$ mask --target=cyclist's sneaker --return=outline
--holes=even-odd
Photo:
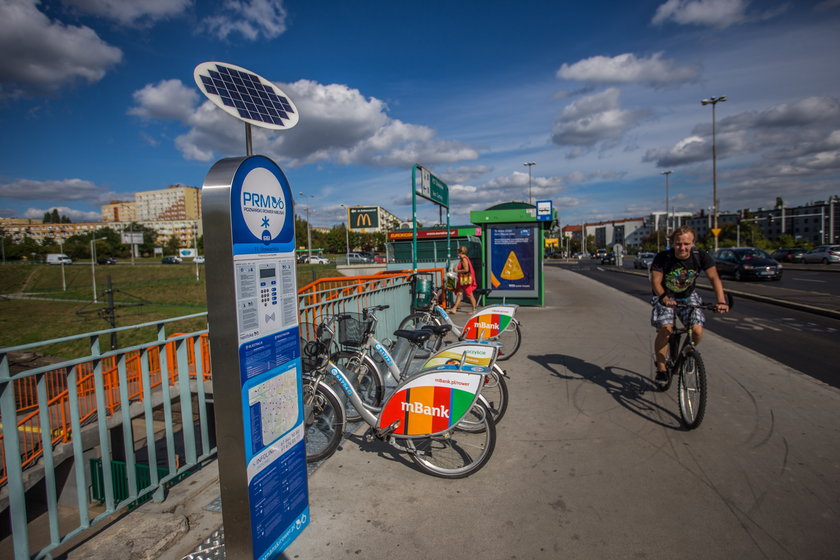
[[[655,378],[655,382],[658,384],[662,384],[663,385],[667,383],[669,379],[668,380],[668,375],[666,371],[657,371]]]

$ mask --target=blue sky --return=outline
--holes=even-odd
[[[449,185],[453,223],[468,223],[469,213],[504,201],[529,199],[528,161],[532,161],[531,199],[552,199],[563,223],[642,216],[665,208],[665,170],[670,170],[669,205],[678,211],[695,211],[712,206],[711,106],[700,106],[702,98],[728,96],[717,108],[718,193],[721,211],[772,206],[778,196],[791,206],[840,194],[840,0],[808,1],[689,0],[554,2],[449,1],[173,0],[0,0],[0,216],[39,217],[55,206],[76,221],[98,218],[100,204],[171,184],[200,186],[215,160],[245,154],[244,126],[203,98],[192,80],[194,66],[208,60],[240,65],[272,81],[292,97],[301,114],[297,127],[281,132],[254,129],[254,152],[271,157],[283,168],[295,193],[304,191],[313,224],[329,226],[345,219],[341,205],[380,205],[402,218],[410,218],[411,166],[423,164]],[[437,222],[438,209],[427,201],[417,208],[420,220]]]

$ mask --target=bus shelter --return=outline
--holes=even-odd
[[[544,305],[544,244],[545,232],[550,230],[556,216],[549,201],[538,201],[537,206],[520,202],[503,203],[484,210],[471,212],[470,221],[475,225],[482,228],[482,268],[476,267],[483,280],[482,285],[494,291],[487,298],[487,303],[513,303],[521,305],[540,306]]]

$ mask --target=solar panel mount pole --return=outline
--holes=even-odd
[[[246,155],[250,157],[253,155],[252,134],[252,128],[250,123],[245,122],[245,127],[246,149]]]

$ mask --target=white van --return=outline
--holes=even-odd
[[[74,261],[65,254],[61,253],[55,253],[51,254],[46,254],[46,264],[70,264]]]

